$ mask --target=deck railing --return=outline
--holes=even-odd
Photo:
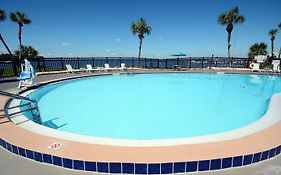
[[[178,65],[183,68],[195,68],[218,67],[229,67],[229,59],[226,57],[192,57],[170,58],[142,58],[141,57],[139,61],[136,57],[88,57],[66,58],[42,58],[42,57],[35,60],[32,60],[31,63],[36,69],[37,72],[44,71],[44,72],[49,71],[66,70],[65,65],[68,64],[72,65],[73,68],[81,68],[86,67],[87,64],[91,64],[93,68],[94,67],[103,67],[106,62],[111,67],[120,67],[121,63],[125,63],[126,67],[154,68],[161,69],[169,69],[174,68],[175,65]],[[13,76],[17,76],[19,69],[18,64],[11,61],[0,61],[0,78]],[[236,68],[245,68],[248,64],[248,58],[232,58],[231,67]],[[16,72],[14,67],[18,67]]]

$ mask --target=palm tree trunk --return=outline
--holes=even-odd
[[[280,46],[278,57],[279,60],[280,58],[281,52],[281,48]]]
[[[6,43],[5,42],[1,34],[0,35],[0,39],[3,44],[7,50],[10,55],[13,56],[13,55],[10,50]]]
[[[228,32],[228,36],[227,40],[228,44],[228,54],[229,64],[231,68],[231,61],[232,63],[230,55],[230,50],[231,44],[230,46],[231,36],[231,32]]]
[[[142,46],[142,39],[140,39],[139,51],[138,56],[138,68],[140,65],[140,59]]]
[[[274,40],[272,40],[271,43],[271,51],[272,53],[271,58],[273,61],[273,57],[274,53],[273,54],[274,50]]]
[[[18,38],[19,40],[19,61],[21,61],[22,49],[21,35],[22,30],[22,26],[20,24],[19,26]]]

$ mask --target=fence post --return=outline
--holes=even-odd
[[[80,69],[80,59],[81,58],[77,57],[77,61],[78,69]]]
[[[41,71],[40,58],[41,57],[37,57],[37,66],[39,70],[39,73]]]
[[[45,59],[46,58],[42,57],[43,61],[43,69],[46,73],[46,70]]]
[[[12,61],[13,68],[14,76],[18,76],[17,65],[19,65],[19,63],[17,63],[18,58],[17,60],[15,56],[13,56]]]
[[[106,62],[108,65],[108,57],[106,57]]]
[[[177,65],[179,65],[179,56],[177,59]]]
[[[61,67],[62,71],[64,69],[63,60],[62,56],[61,58],[60,56]]]
[[[121,67],[121,63],[122,61],[120,56],[119,59],[119,64],[120,62],[119,67]]]
[[[132,66],[134,69],[134,57],[132,57]]]
[[[168,62],[168,59],[166,57],[165,64],[165,68],[168,69],[168,64],[167,66]]]
[[[189,69],[191,69],[191,56],[189,59]]]
[[[202,57],[201,68],[204,68],[203,63],[204,65],[204,57]]]
[[[94,68],[95,66],[95,64],[94,57],[92,57],[92,62]]]
[[[147,58],[144,58],[144,68],[146,68],[146,64]]]
[[[160,61],[158,57],[157,62],[157,67],[159,70],[160,66]]]

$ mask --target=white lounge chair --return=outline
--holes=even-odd
[[[94,71],[93,67],[91,66],[93,65],[87,64],[86,67],[86,71],[89,72],[90,72]]]
[[[109,71],[116,70],[116,68],[112,68],[108,65],[110,64],[105,63],[107,64],[104,64],[104,69],[105,71]]]
[[[21,64],[21,70],[20,77],[16,79],[20,80],[18,85],[18,89],[19,88],[27,86],[32,86],[33,84],[33,79],[35,76],[35,72],[33,67],[29,61],[25,59],[24,60],[24,64]]]
[[[255,71],[260,72],[261,71],[260,66],[260,64],[258,63],[251,63],[250,66],[251,67],[253,72]]]
[[[280,60],[273,60],[272,63],[273,66],[272,71],[278,73],[280,72]]]
[[[71,65],[69,64],[64,65],[66,66],[67,72],[68,73],[72,73],[81,72],[81,70],[79,69],[73,69]]]
[[[127,70],[127,66],[126,68],[125,63],[121,63],[120,66],[120,68],[117,68],[122,71],[126,71]]]

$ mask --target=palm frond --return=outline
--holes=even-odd
[[[281,21],[278,26],[281,30]]]
[[[277,29],[273,29],[271,30],[270,30],[268,34],[273,37],[275,36],[278,31]]]
[[[243,16],[239,16],[235,19],[235,23],[240,24],[244,23],[245,19],[245,17]]]
[[[4,21],[6,19],[6,15],[4,10],[2,9],[0,9],[0,21]]]

